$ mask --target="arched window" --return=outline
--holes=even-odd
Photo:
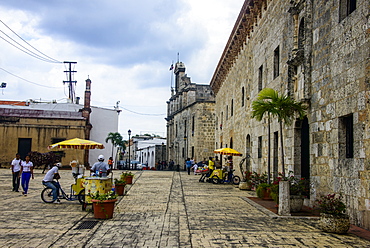
[[[226,107],[226,112],[225,117],[227,121],[228,119],[228,104]]]
[[[251,142],[249,133],[246,137],[246,156],[251,155]]]
[[[233,98],[231,101],[231,107],[230,112],[232,113],[230,113],[232,117],[233,115]]]
[[[304,28],[304,18],[302,18],[299,25],[298,34],[298,48],[299,50],[303,50],[304,48],[305,37]]]
[[[241,106],[244,107],[245,92],[244,86],[243,88],[242,86],[242,91],[241,102]]]

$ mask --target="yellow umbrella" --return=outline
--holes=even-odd
[[[76,138],[68,140],[67,140],[50,145],[48,147],[49,150],[52,149],[56,148],[61,149],[103,149],[105,148],[103,144],[93,141]]]
[[[214,150],[214,153],[217,153],[223,155],[237,156],[241,156],[243,155],[239,152],[231,148],[222,148]]]

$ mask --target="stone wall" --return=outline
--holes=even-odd
[[[64,119],[26,118],[20,117],[22,118],[17,118],[18,122],[4,122],[0,123],[0,136],[2,137],[0,141],[0,150],[2,151],[0,157],[0,163],[1,167],[10,167],[10,163],[14,159],[15,155],[18,151],[18,138],[27,138],[31,139],[31,150],[43,153],[48,152],[47,146],[51,145],[52,140],[56,138],[63,139],[69,139],[77,137],[84,137],[86,121],[81,117],[78,119]],[[69,164],[69,162],[76,159],[83,163],[84,151],[65,151],[66,156],[62,158],[63,165]]]
[[[340,20],[340,6],[348,1],[304,0],[287,1],[281,0],[273,0],[258,1],[246,0],[211,82],[211,86],[216,94],[216,128],[215,137],[216,147],[231,147],[245,154],[251,154],[251,169],[260,173],[267,171],[268,157],[268,127],[266,118],[259,122],[251,118],[251,104],[256,98],[261,88],[270,87],[308,105],[307,119],[295,121],[292,126],[283,126],[285,172],[292,171],[298,176],[305,176],[310,178],[312,185],[310,201],[312,205],[319,194],[336,193],[343,194],[352,223],[370,229],[370,191],[369,98],[369,16],[370,2],[365,0],[357,0],[355,11]],[[282,170],[281,161],[280,133],[278,123],[274,118],[271,123],[271,170],[275,175]],[[350,149],[349,140],[351,124],[353,128],[353,156],[347,157]],[[233,163],[238,163],[241,158],[235,158]]]

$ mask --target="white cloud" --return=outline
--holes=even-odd
[[[166,129],[165,116],[154,116],[149,114],[165,114],[167,109],[166,102],[170,96],[171,75],[168,69],[172,61],[177,59],[176,54],[180,52],[180,60],[186,64],[187,72],[194,82],[208,85],[224,48],[244,0],[171,0],[161,0],[155,1],[139,0],[134,2],[114,0],[102,3],[96,0],[85,0],[77,2],[71,0],[46,2],[39,0],[23,2],[4,0],[0,5],[0,19],[31,44],[50,57],[63,61],[77,61],[75,78],[78,82],[76,86],[76,95],[83,98],[87,76],[92,80],[92,103],[96,106],[112,108],[118,100],[123,108],[147,115],[140,115],[124,110],[120,115],[120,131],[124,136],[129,128],[135,134],[144,132],[165,133]],[[9,100],[25,100],[30,98],[50,100],[66,98],[69,89],[63,87],[63,82],[66,78],[64,64],[53,64],[43,62],[23,53],[0,39],[0,67],[33,82],[57,88],[45,88],[23,81],[0,70],[0,81],[9,83],[0,99]],[[0,30],[10,32],[0,23]]]

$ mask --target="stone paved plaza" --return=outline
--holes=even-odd
[[[40,193],[43,188],[41,181],[43,177],[40,170],[35,170],[35,179],[30,182],[29,196],[25,197],[20,193],[11,192],[11,175],[9,169],[0,169],[0,179],[1,203],[2,209],[0,231],[0,247],[195,247],[341,247],[370,247],[370,241],[363,239],[352,234],[342,235],[323,233],[317,227],[317,219],[299,218],[280,218],[268,211],[251,203],[245,198],[254,192],[242,191],[230,185],[217,185],[198,182],[199,176],[188,175],[184,172],[154,171],[144,171],[136,172],[135,182],[129,189],[126,196],[120,197],[112,220],[99,220],[95,226],[87,229],[81,229],[81,223],[85,224],[95,220],[92,213],[83,211],[78,201],[70,201],[62,200],[62,204],[49,204],[43,203],[40,197]],[[66,190],[73,181],[71,171],[63,170],[61,174],[61,184]],[[114,177],[118,177],[120,171],[114,171]]]

